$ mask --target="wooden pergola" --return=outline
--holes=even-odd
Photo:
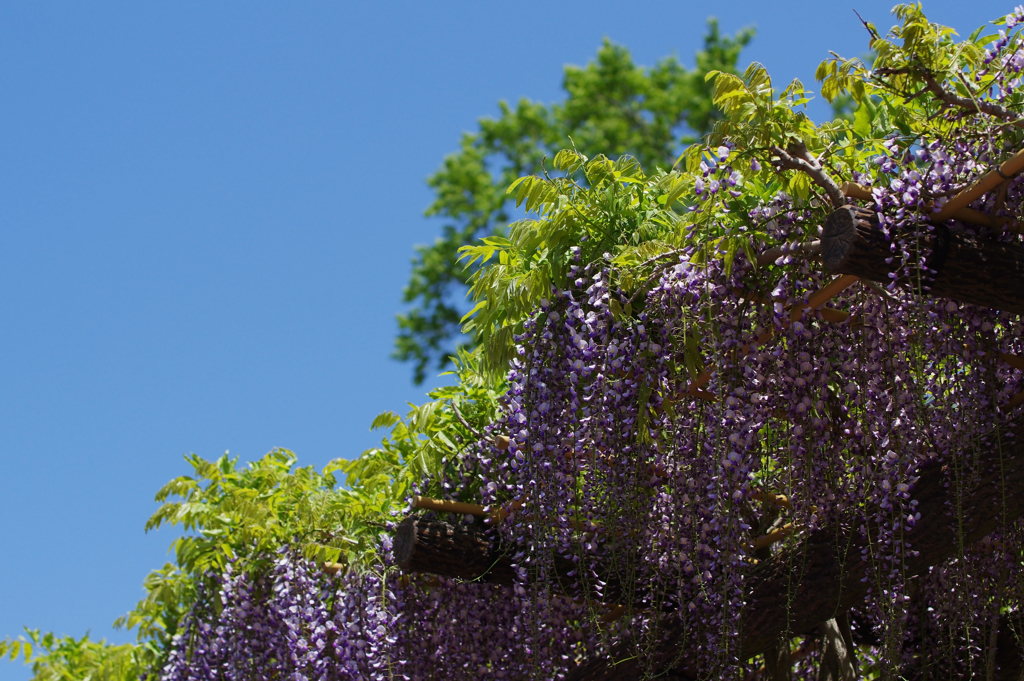
[[[828,216],[819,241],[773,248],[757,259],[762,266],[788,254],[818,258],[837,278],[790,313],[795,322],[809,310],[821,310],[828,300],[860,280],[878,291],[877,282],[887,286],[893,282],[927,295],[1024,315],[1024,248],[1019,241],[1008,242],[950,230],[946,223],[951,219],[996,230],[1021,231],[1023,225],[968,208],[970,203],[995,190],[998,213],[1011,178],[1024,171],[1024,150],[951,199],[937,212],[926,216],[933,228],[906,241],[912,243],[909,258],[896,263],[890,250],[892,240],[879,228],[879,215],[872,209],[852,204],[841,205]],[[860,557],[866,541],[850,516],[804,535],[773,555],[764,556],[752,571],[743,608],[738,657],[742,660],[779,650],[780,641],[819,630],[839,614],[863,602],[867,589],[865,564]],[[921,516],[910,538],[916,555],[906,558],[907,576],[919,575],[955,556],[961,547],[950,528],[960,525],[965,547],[1024,516],[1024,417],[1022,413],[1011,422],[1016,438],[1004,428],[992,431],[990,448],[976,459],[981,476],[970,495],[959,502],[963,517],[954,517],[944,468],[936,459],[922,464],[914,474],[918,478],[912,492]],[[502,544],[492,524],[457,525],[411,515],[399,525],[394,542],[395,559],[403,570],[509,585],[515,580],[508,547]],[[648,668],[660,671],[669,679],[693,678],[696,670],[688,668],[685,637],[671,616],[666,619],[664,640],[644,663],[630,657],[624,646],[607,657],[584,661],[567,676],[573,681],[639,680]],[[998,638],[999,678],[1020,678],[1024,653],[1006,625]],[[417,498],[416,508],[486,516],[482,506]],[[846,200],[871,201],[871,192],[849,182],[841,188]],[[791,527],[759,539],[751,549],[763,548],[795,530]],[[561,583],[572,584],[572,562],[554,564]],[[690,385],[687,393],[697,397],[711,376],[705,373]],[[1003,353],[998,359],[1024,371],[1024,358]],[[900,267],[919,268],[919,262],[926,267],[918,278],[897,275]],[[1024,391],[1000,406],[1006,413],[1024,403]],[[836,321],[847,319],[844,311],[832,310],[822,317]],[[786,498],[765,494],[765,501],[788,505]],[[618,588],[613,582],[602,595],[606,602]],[[508,440],[499,438],[498,447],[508,447]],[[757,344],[771,340],[770,331]]]

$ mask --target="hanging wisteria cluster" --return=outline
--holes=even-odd
[[[572,288],[555,292],[526,324],[512,371],[502,426],[511,438],[507,454],[486,458],[487,503],[520,502],[502,529],[509,543],[527,548],[517,557],[522,582],[552,582],[556,555],[578,562],[575,592],[598,615],[611,604],[627,605],[638,654],[655,639],[668,611],[691,633],[698,667],[710,673],[746,672],[737,655],[738,620],[749,567],[770,548],[753,549],[756,538],[780,527],[807,530],[853,517],[861,532],[879,528],[864,553],[871,586],[859,622],[881,665],[895,673],[910,660],[941,677],[954,661],[970,660],[982,632],[991,632],[992,611],[1017,606],[1022,583],[1008,584],[1018,571],[991,579],[992,562],[965,558],[938,569],[919,586],[902,572],[917,520],[913,471],[935,457],[948,464],[951,487],[962,497],[971,487],[974,457],[1007,422],[1004,406],[1024,385],[1020,371],[998,360],[1000,353],[1022,355],[1024,327],[1015,315],[919,296],[928,289],[929,263],[911,259],[912,246],[933,229],[921,215],[926,197],[940,194],[990,160],[983,144],[958,143],[947,149],[935,143],[910,154],[895,153],[876,159],[890,185],[874,189],[874,200],[898,265],[887,287],[850,289],[829,303],[848,316],[827,322],[820,310],[793,316],[829,279],[816,263],[784,255],[771,275],[745,266],[726,276],[719,261],[695,267],[691,250],[665,271],[635,320],[615,314],[630,296],[609,289],[610,271],[595,265],[574,266]],[[784,196],[750,213],[750,220],[765,223],[776,242],[800,231],[810,214]],[[999,206],[977,204],[982,210],[1020,215],[1021,181],[1012,181]],[[709,191],[726,190],[733,171],[725,162],[706,171]],[[915,612],[912,629],[906,624],[917,590],[942,604]],[[1019,558],[1017,544],[1007,542],[1000,553],[987,554],[996,564]],[[935,629],[962,626],[943,646],[935,646]],[[791,502],[784,510],[765,500],[779,493]],[[946,585],[928,592],[930,579]]]
[[[173,649],[162,676],[166,679],[247,679],[265,677],[320,679],[329,678],[390,679],[387,651],[395,641],[395,594],[382,587],[380,580],[370,575],[336,582],[320,568],[285,551],[278,556],[267,574],[256,577],[229,569],[223,575],[215,576],[219,587],[214,598],[202,593],[175,637]]]
[[[487,584],[457,582],[447,578],[403,577],[396,572],[330,575],[320,565],[283,550],[266,573],[256,576],[230,570],[216,578],[217,590],[202,594],[180,628],[161,678],[171,681],[246,680],[260,678],[378,681],[394,679],[550,679],[559,677],[574,661],[598,649],[585,636],[583,613],[571,600],[561,597],[524,599],[525,592]]]
[[[887,139],[877,157],[850,177],[872,193],[868,202],[891,249],[889,282],[857,282],[814,309],[807,301],[833,279],[797,244],[820,230],[822,199],[797,200],[781,192],[745,214],[762,247],[783,243],[780,258],[766,265],[724,257],[698,238],[657,259],[648,287],[624,287],[612,253],[587,260],[578,246],[571,249],[566,286],[553,287],[521,327],[500,415],[446,472],[440,488],[454,501],[472,494],[491,512],[488,532],[499,534],[517,579],[512,587],[401,573],[392,566],[386,539],[378,571],[331,575],[284,549],[266,571],[217,574],[179,629],[164,679],[561,679],[582,661],[614,650],[644,662],[668,631],[684,632],[675,663],[704,678],[753,678],[766,672],[767,658],[743,659],[740,647],[746,594],[756,566],[817,529],[842,526],[857,538],[868,596],[847,614],[860,671],[886,678],[958,678],[1019,666],[1024,655],[1024,526],[1011,523],[921,575],[909,575],[919,514],[915,473],[925,464],[942,465],[954,519],[981,476],[978,455],[1022,435],[1012,431],[1013,398],[1024,390],[1024,374],[1002,357],[1024,357],[1024,325],[1020,316],[929,296],[941,259],[927,249],[938,228],[1013,244],[1022,238],[998,219],[985,228],[955,220],[940,228],[928,222],[948,198],[1006,155],[999,138],[969,131],[952,139]],[[743,193],[739,155],[728,141],[704,156],[692,188],[701,201]],[[1019,34],[1002,34],[984,59],[997,73],[994,100],[1004,104],[1018,86],[1024,48]],[[818,678],[826,652],[811,633],[794,632],[780,643],[796,678]],[[1019,175],[968,206],[990,217],[1019,220],[1024,214],[1024,182]],[[1024,7],[1005,19],[1009,31],[1024,20]],[[447,516],[456,526],[483,522],[480,518]],[[951,124],[967,120],[962,110],[943,113]],[[953,523],[948,541],[963,544],[962,530]]]
[[[307,679],[557,678],[612,640],[631,641],[638,655],[657,642],[669,617],[679,620],[692,644],[686,662],[708,673],[741,679],[759,665],[738,659],[738,633],[746,581],[755,563],[802,533],[840,520],[877,529],[863,556],[870,582],[868,599],[853,614],[863,665],[939,678],[952,668],[978,669],[977,655],[1024,598],[1017,528],[918,579],[906,580],[901,566],[914,545],[913,470],[935,456],[947,462],[951,487],[963,496],[971,487],[973,457],[1007,418],[1000,406],[1024,387],[1021,372],[996,360],[1000,353],[1024,355],[1024,325],[1008,314],[921,296],[899,279],[917,277],[927,289],[927,262],[908,263],[885,288],[851,287],[829,303],[845,320],[814,310],[793,316],[830,279],[816,262],[784,254],[770,270],[737,263],[727,276],[720,259],[698,266],[688,250],[663,270],[634,318],[621,314],[629,295],[610,286],[612,271],[598,264],[573,264],[569,289],[551,291],[519,336],[502,414],[492,430],[510,437],[506,452],[484,441],[467,452],[460,477],[447,485],[454,495],[468,483],[483,491],[483,503],[512,511],[499,529],[514,555],[519,584],[513,588],[435,578],[364,574],[333,576],[285,551],[263,577],[226,573],[216,598],[201,598],[179,633],[164,679],[246,679],[268,674]],[[874,201],[898,262],[929,227],[920,216],[923,197],[941,193],[987,158],[983,145],[924,146],[914,155],[895,153],[876,160],[890,185],[873,188]],[[748,215],[778,242],[807,229],[813,212],[782,195]],[[707,170],[707,191],[727,191],[733,171],[726,159]],[[1003,200],[1003,211],[1018,215],[1022,183],[1013,181]],[[793,670],[816,675],[817,651],[809,644]],[[756,539],[782,527],[788,540],[755,549]],[[555,566],[567,558],[577,566],[566,574]],[[786,507],[770,501],[785,494]]]

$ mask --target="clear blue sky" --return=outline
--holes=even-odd
[[[21,626],[128,640],[109,625],[141,597],[144,574],[164,563],[171,533],[142,533],[158,487],[187,470],[182,454],[258,456],[278,445],[295,450],[305,465],[356,455],[379,439],[367,429],[375,413],[421,399],[408,367],[388,359],[413,244],[432,241],[440,225],[421,216],[431,197],[424,180],[482,115],[495,114],[498,99],[559,100],[562,65],[587,63],[605,35],[629,47],[641,65],[674,53],[690,66],[708,15],[718,15],[726,32],[754,23],[759,33],[740,61],[761,60],[779,83],[798,76],[813,89],[813,69],[831,48],[850,57],[866,51],[866,36],[850,7],[887,29],[889,2],[760,2],[275,3],[7,2],[0,6],[0,549],[0,637],[19,634]],[[967,32],[1013,7],[1011,3],[926,2],[930,17]],[[21,665],[0,663],[0,681],[28,679]],[[827,108],[815,104],[811,114],[820,120]]]

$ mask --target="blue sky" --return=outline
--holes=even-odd
[[[866,51],[866,36],[850,7],[887,29],[889,2],[817,2],[663,2],[97,3],[7,2],[0,6],[0,477],[0,637],[19,634],[21,626],[127,640],[109,624],[141,598],[145,573],[166,562],[170,532],[143,533],[156,490],[172,477],[188,473],[182,454],[216,457],[226,450],[248,461],[279,445],[295,450],[304,465],[357,455],[380,439],[367,428],[375,413],[421,399],[408,367],[388,359],[413,244],[431,241],[441,226],[421,214],[432,198],[424,181],[480,116],[496,114],[498,99],[558,100],[563,65],[591,60],[604,36],[629,47],[640,64],[674,54],[690,66],[709,15],[717,15],[726,33],[753,23],[759,34],[740,60],[764,62],[778,84],[798,76],[813,90],[813,70],[831,49],[851,57]],[[1011,8],[1012,4],[928,2],[929,17],[967,32]],[[18,664],[0,663],[0,681],[22,681],[31,675]],[[810,110],[818,120],[828,111],[819,101]]]

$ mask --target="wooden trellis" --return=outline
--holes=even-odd
[[[1011,178],[1024,170],[1023,150],[948,201],[930,220],[937,227],[925,238],[915,240],[908,262],[891,263],[890,241],[883,236],[876,213],[855,205],[840,206],[828,217],[819,241],[769,249],[757,259],[762,266],[786,255],[820,258],[836,278],[789,312],[789,324],[799,321],[811,310],[827,321],[838,323],[849,320],[848,312],[825,307],[827,301],[859,282],[880,293],[874,282],[889,284],[898,267],[927,262],[924,294],[1024,315],[1024,248],[1018,243],[1007,243],[949,231],[944,224],[950,219],[1001,230],[1022,231],[1021,223],[967,208],[982,195],[997,190],[995,213],[999,211]],[[866,542],[861,533],[837,529],[843,522],[807,534],[754,566],[743,608],[739,657],[744,660],[771,649],[783,635],[809,631],[863,600],[866,590],[864,566],[856,558]],[[962,529],[964,546],[982,540],[1002,523],[1011,523],[1024,516],[1024,439],[1005,438],[1003,432],[994,431],[990,451],[978,454],[977,470],[984,471],[974,492],[960,503],[965,517],[953,519],[943,468],[933,461],[917,468],[914,494],[921,517],[914,531],[915,556],[907,558],[907,575],[917,575],[955,555],[959,543],[950,541],[949,528],[955,519]],[[514,583],[512,566],[492,527],[453,524],[411,516],[400,523],[394,545],[397,563],[406,569],[503,584]],[[642,678],[643,668],[637,660],[613,653],[611,657],[588,661],[570,673],[572,681],[604,681]],[[472,515],[500,523],[508,509],[490,510],[478,505],[416,497],[413,508]],[[669,622],[665,640],[646,662],[666,671],[677,665],[679,650],[685,646],[684,632]],[[760,550],[801,529],[790,522],[755,540],[751,550]],[[703,399],[716,399],[704,389],[713,376],[707,370],[690,383],[682,394]],[[790,498],[758,490],[748,498],[789,509]],[[871,192],[848,182],[841,189],[846,198],[872,201]],[[574,563],[554,565],[560,583],[573,585]],[[743,354],[771,340],[777,331],[771,328],[741,350]],[[1024,372],[1024,358],[1001,352],[998,360]],[[1013,396],[1003,408],[1009,411],[1024,403],[1024,391]],[[604,596],[621,594],[621,586],[610,582]],[[509,438],[498,435],[494,444],[500,449],[508,449]],[[1013,421],[1013,430],[1024,433],[1024,414]],[[617,605],[603,617],[613,619],[625,611]],[[791,573],[798,564],[803,578],[793,585]],[[913,288],[921,283],[903,279],[896,284]],[[994,496],[991,491],[997,484],[1005,493]]]

